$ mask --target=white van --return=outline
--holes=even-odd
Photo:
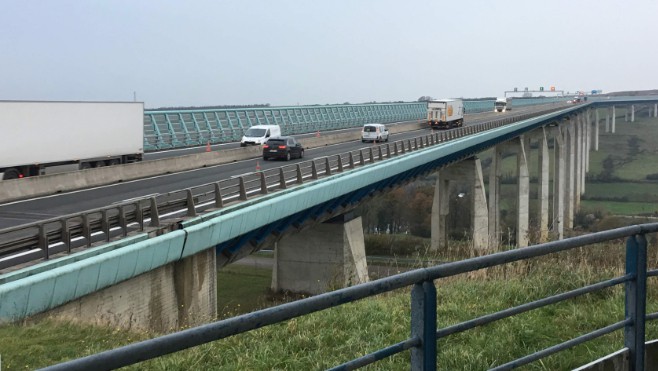
[[[373,142],[378,141],[383,141],[387,142],[389,139],[389,132],[384,124],[374,123],[368,123],[370,124],[365,124],[362,130],[361,134],[361,138],[362,142],[371,141]]]
[[[281,137],[281,130],[279,125],[254,125],[249,128],[244,134],[241,140],[241,147],[244,147],[248,145],[261,145],[265,143],[270,137]]]

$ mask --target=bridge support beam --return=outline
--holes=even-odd
[[[575,146],[576,142],[575,133],[575,124],[572,118],[565,129],[566,162],[565,177],[566,181],[565,188],[565,198],[564,203],[565,207],[564,222],[565,227],[569,229],[573,228],[574,209],[575,189],[575,178],[576,174],[575,169],[575,158],[576,150]]]
[[[654,117],[658,117],[658,104],[654,104]]]
[[[580,204],[580,196],[582,192],[583,153],[583,140],[584,136],[583,129],[584,128],[583,123],[584,115],[580,114],[576,116],[575,129],[575,151],[574,155],[575,167],[575,177],[574,181],[575,183],[574,200],[573,198],[574,206],[574,212],[578,211]]]
[[[599,135],[600,137],[599,128],[599,121],[600,123],[599,111],[597,108],[595,111],[595,122],[594,131],[595,129],[594,136],[594,150],[597,151],[599,150]]]
[[[554,152],[554,168],[553,191],[553,231],[557,236],[558,239],[563,239],[564,235],[564,220],[565,210],[564,206],[565,196],[565,186],[566,182],[565,171],[566,162],[565,161],[566,156],[565,135],[561,126],[556,126],[553,132]]]
[[[631,122],[635,122],[635,106],[633,105],[631,105]]]
[[[489,248],[494,252],[499,251],[500,243],[502,237],[500,227],[500,183],[502,175],[502,156],[504,145],[497,145],[493,150],[492,161],[490,167],[489,181],[488,216],[489,242]]]
[[[616,109],[614,105],[612,107],[612,119],[611,132],[614,133],[615,133],[616,121]]]
[[[606,111],[606,121],[605,132],[608,133],[610,132],[610,109],[609,107]]]
[[[438,171],[432,208],[431,249],[436,250],[447,247],[447,237],[446,218],[449,212],[449,186],[451,181],[461,181],[469,183],[471,201],[470,207],[471,223],[472,248],[476,250],[486,250],[489,240],[487,202],[486,198],[481,165],[479,158],[472,157]]]
[[[547,138],[546,127],[541,127],[541,135],[539,139],[538,154],[539,152],[538,161],[538,197],[539,201],[538,216],[539,225],[538,242],[541,243],[546,242],[548,237],[548,211],[549,189],[549,155]]]
[[[159,332],[169,332],[180,328],[200,325],[215,320],[217,315],[216,252],[212,248],[175,262],[171,263],[99,291],[80,298],[44,313],[44,316],[117,328],[149,330]]]
[[[366,259],[362,222],[361,217],[355,217],[352,213],[348,213],[294,234],[286,236],[275,244],[275,255],[271,287],[275,291],[290,291],[298,293],[319,294],[335,289],[369,281]]]
[[[529,243],[529,177],[528,162],[530,151],[528,136],[522,135],[511,142],[516,147],[517,155],[517,222],[516,241],[518,247],[527,247]]]

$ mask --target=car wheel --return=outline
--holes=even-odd
[[[263,160],[266,161],[268,160],[268,157],[264,156],[263,155]]]
[[[367,142],[363,139],[361,140],[363,144],[364,143]]]
[[[286,161],[290,161],[291,157],[291,156],[290,152],[287,152],[286,155],[285,159]]]
[[[301,150],[299,156],[300,159],[303,158],[304,154],[304,152],[305,151]]]

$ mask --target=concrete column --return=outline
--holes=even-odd
[[[566,179],[564,196],[565,196],[564,204],[565,206],[564,227],[569,229],[573,228],[574,209],[575,189],[575,155],[576,151],[575,144],[576,143],[575,136],[575,124],[572,118],[565,129],[565,137],[566,155],[565,159],[566,163],[565,174]]]
[[[494,147],[490,169],[489,180],[489,189],[488,210],[489,214],[488,218],[489,228],[489,248],[493,251],[498,251],[501,239],[500,220],[500,182],[502,174],[502,158],[503,146],[498,146]]]
[[[554,130],[554,172],[553,183],[554,187],[553,198],[553,230],[557,235],[558,239],[563,239],[564,235],[564,218],[565,212],[564,208],[565,192],[565,168],[566,148],[564,139],[564,135],[560,126],[557,126]]]
[[[275,255],[271,288],[275,291],[285,290],[299,293],[320,294],[335,289],[366,282],[369,280],[366,261],[362,222],[361,217],[355,217],[351,212],[294,234],[285,237],[275,244]]]
[[[654,117],[658,117],[658,104],[655,104],[654,107]]]
[[[635,120],[635,112],[634,105],[631,105],[631,122],[634,122]]]
[[[585,194],[585,182],[587,170],[587,163],[588,151],[589,147],[588,140],[590,138],[589,133],[589,115],[585,114],[581,123],[582,127],[582,134],[581,159],[581,168],[580,193],[578,198],[578,202],[580,205],[580,195]]]
[[[488,224],[488,211],[481,166],[479,158],[472,157],[443,169],[438,172],[438,179],[435,188],[435,193],[432,218],[433,227],[436,223],[434,218],[438,216],[439,222],[443,225],[436,229],[437,233],[443,233],[434,238],[434,229],[432,229],[433,234],[432,242],[436,241],[436,245],[432,245],[432,249],[447,247],[445,217],[449,211],[449,181],[462,181],[470,184],[470,195],[472,202],[470,206],[472,246],[474,250],[486,250],[489,241]],[[438,210],[438,215],[433,212]]]
[[[628,106],[625,107],[624,116],[624,122],[628,122]]]
[[[539,140],[538,155],[538,166],[538,192],[539,206],[538,210],[539,232],[539,243],[546,242],[548,237],[548,211],[549,189],[549,153],[548,149],[546,127],[541,127],[541,136]]]
[[[597,108],[595,111],[595,119],[594,146],[594,150],[597,151],[599,150],[599,124],[600,120],[599,115],[599,111]]]
[[[164,333],[183,328],[197,326],[217,319],[217,279],[216,254],[215,249],[211,248],[175,262],[170,263],[109,287],[77,299],[44,313],[46,317],[60,318],[65,320],[115,328],[150,330],[156,332]]]
[[[615,133],[616,121],[616,111],[615,106],[612,106],[612,119],[611,132],[614,133]]]
[[[529,174],[528,168],[529,148],[527,137],[523,135],[513,140],[517,150],[517,233],[516,235],[518,247],[527,247],[529,243]]]
[[[605,132],[608,133],[610,132],[610,109],[609,107],[606,111],[606,121]]]
[[[583,115],[577,115],[575,119],[575,153],[573,154],[575,163],[574,169],[575,173],[575,177],[574,182],[575,191],[573,200],[574,206],[574,213],[578,211],[580,204],[581,185],[582,177],[581,175],[583,170],[582,167],[583,162],[582,159],[583,136]]]
[[[436,251],[442,248],[446,248],[448,240],[446,226],[446,217],[449,212],[449,190],[450,182],[442,176],[441,171],[436,173],[437,177],[435,185],[432,208],[431,223],[431,250]]]

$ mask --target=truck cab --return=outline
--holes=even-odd
[[[506,98],[497,98],[494,103],[494,112],[505,112],[507,107],[507,102]]]

